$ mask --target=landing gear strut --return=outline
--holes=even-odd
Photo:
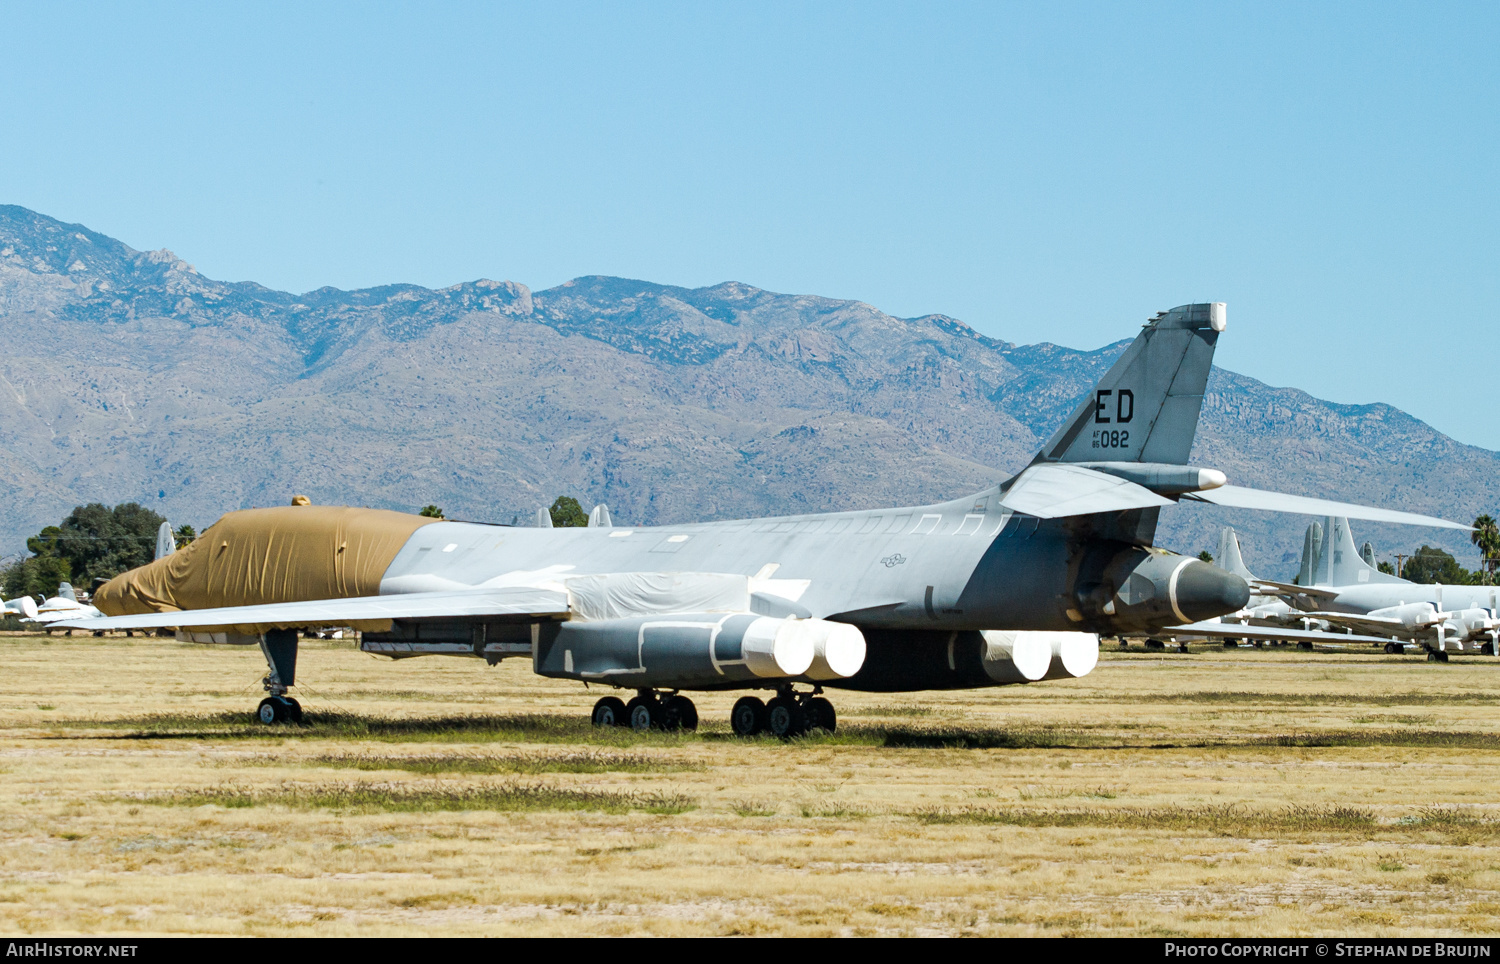
[[[817,686],[811,693],[803,694],[796,693],[789,684],[779,689],[776,697],[766,703],[753,696],[746,696],[737,701],[731,713],[731,727],[738,736],[752,736],[762,732],[769,732],[778,738],[787,739],[819,728],[833,734],[837,726],[836,712],[831,702],[821,696],[822,688]]]
[[[298,635],[297,630],[271,630],[260,636],[260,647],[267,660],[269,672],[262,682],[268,695],[258,706],[256,717],[261,723],[268,724],[281,722],[302,723],[303,715],[300,703],[295,699],[286,695],[288,688],[295,684]]]
[[[616,697],[604,697],[595,704],[591,719],[595,727],[626,726],[639,731],[654,729],[669,731],[697,729],[698,719],[696,708],[691,700],[679,694],[660,694],[653,690],[642,690],[626,704]]]

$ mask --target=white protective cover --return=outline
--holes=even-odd
[[[816,657],[814,634],[807,631],[805,624],[823,622],[819,620],[798,620],[794,618],[760,617],[745,630],[742,640],[742,650],[746,665],[755,675],[764,678],[775,678],[801,676],[811,667]]]
[[[1045,639],[1052,654],[1049,669],[1044,679],[1051,680],[1082,677],[1089,674],[1097,665],[1099,650],[1099,636],[1090,633],[1055,631],[1044,631],[1031,634]]]
[[[670,572],[628,572],[569,577],[565,580],[571,617],[580,620],[604,620],[667,613],[747,612],[750,608],[749,577],[742,575],[714,573]]]
[[[1052,649],[1045,633],[1022,631],[998,631],[988,630],[981,633],[986,644],[983,659],[984,670],[990,678],[1003,683],[1022,683],[1038,681],[1046,676],[1052,661]]]

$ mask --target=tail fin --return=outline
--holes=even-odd
[[[1322,526],[1316,522],[1312,522],[1306,529],[1298,576],[1294,581],[1296,585],[1311,586],[1315,584],[1314,580],[1322,545],[1323,531]]]
[[[75,592],[70,583],[66,582],[60,582],[57,595],[63,599],[76,602],[77,600]]]
[[[1221,531],[1218,553],[1214,563],[1221,568],[1248,581],[1255,579],[1244,564],[1238,539],[1235,530],[1230,527],[1225,527]]]
[[[1313,571],[1313,585],[1328,586],[1344,586],[1365,583],[1398,583],[1407,581],[1396,576],[1380,572],[1356,549],[1347,517],[1327,517],[1324,529],[1325,537]],[[1373,556],[1373,546],[1369,555]]]
[[[173,530],[169,522],[163,521],[158,529],[154,559],[161,559],[175,552],[176,548]]]
[[[1045,445],[1034,461],[1045,462],[1125,461],[1185,464],[1190,454],[1217,339],[1226,326],[1225,303],[1206,303],[1181,306],[1155,316],[1069,419]]]

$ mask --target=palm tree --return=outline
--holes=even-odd
[[[1488,577],[1486,581],[1493,583],[1495,567],[1500,560],[1500,530],[1494,517],[1488,514],[1481,514],[1474,520],[1471,541],[1481,552],[1483,567]]]

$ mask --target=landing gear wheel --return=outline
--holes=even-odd
[[[1185,654],[1189,652],[1188,645],[1186,642],[1178,642],[1178,652]]]
[[[1145,642],[1145,648],[1149,650],[1165,650],[1165,644],[1161,640],[1153,638],[1148,638]]]
[[[1300,641],[1298,644],[1299,648],[1305,650],[1313,650],[1314,644],[1310,641]]]
[[[662,705],[663,711],[663,728],[669,730],[679,730],[696,731],[698,724],[698,716],[695,705],[689,698],[681,695],[675,695],[664,701]]]
[[[622,727],[628,724],[627,712],[625,703],[617,697],[610,696],[602,698],[596,702],[591,715],[591,722],[596,727]]]
[[[732,729],[735,734],[742,737],[754,736],[766,729],[768,724],[768,711],[766,705],[758,698],[751,696],[739,698],[732,708],[730,720]]]
[[[802,708],[808,721],[810,728],[821,729],[831,734],[836,731],[837,719],[835,710],[830,701],[821,697],[814,697],[806,702]]]
[[[302,719],[302,713],[300,705],[296,700],[282,696],[271,696],[262,700],[256,712],[256,717],[262,724],[270,724],[284,722],[300,723]]]
[[[793,699],[779,696],[767,703],[767,726],[771,733],[782,740],[801,735],[806,729],[805,714]]]
[[[1225,638],[1222,642],[1224,648],[1238,648],[1239,644],[1237,640],[1233,639]]]
[[[1437,651],[1429,650],[1427,658],[1428,662],[1436,662],[1445,663],[1449,662],[1449,654],[1445,651]]]
[[[663,714],[661,704],[654,696],[638,695],[626,704],[626,717],[628,724],[633,730],[642,731],[654,728],[660,728],[663,721]]]
[[[1495,647],[1493,643],[1489,642],[1482,644],[1478,652],[1483,655],[1495,655]]]

